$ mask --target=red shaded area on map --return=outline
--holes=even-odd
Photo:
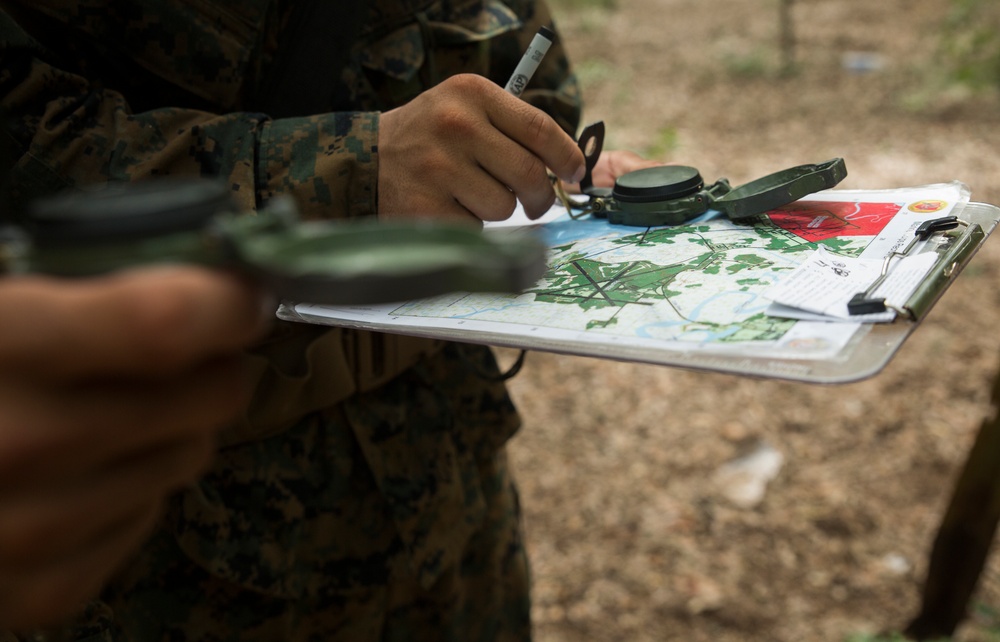
[[[809,242],[816,242],[840,236],[874,236],[881,232],[896,213],[901,209],[902,205],[894,203],[869,203],[807,201],[789,204],[768,212],[769,219],[777,226]]]

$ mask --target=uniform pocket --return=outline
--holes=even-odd
[[[361,63],[374,92],[387,108],[410,100],[421,92],[449,77],[461,73],[475,73],[487,76],[489,69],[489,44],[492,39],[521,27],[521,21],[511,9],[498,0],[476,0],[447,4],[437,3],[416,14],[416,20],[385,35],[363,49],[361,53]]]

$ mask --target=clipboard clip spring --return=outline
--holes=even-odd
[[[848,304],[848,314],[853,315],[858,315],[884,312],[891,308],[904,315],[908,313],[886,303],[885,298],[871,296],[874,292],[887,278],[891,261],[895,258],[907,257],[918,243],[928,240],[933,234],[948,231],[956,228],[960,225],[965,226],[970,225],[956,216],[947,216],[926,221],[915,230],[914,236],[903,250],[890,252],[883,261],[879,277],[864,291],[854,295]]]

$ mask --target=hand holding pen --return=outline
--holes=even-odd
[[[584,155],[572,137],[565,132],[551,116],[513,95],[527,87],[552,41],[552,31],[542,27],[513,73],[506,90],[484,77],[468,74],[451,77],[403,106],[381,114],[378,137],[378,215],[383,218],[408,217],[429,217],[476,223],[507,219],[520,201],[528,217],[537,218],[549,210],[556,196],[547,170],[566,183],[577,184],[586,172]],[[608,178],[607,168],[614,168],[618,175],[651,163],[629,153],[604,152],[594,177]]]
[[[563,131],[552,117],[481,76],[464,74],[450,78],[401,107],[381,114],[379,132],[378,216],[383,217],[421,216],[478,222],[508,219],[519,199],[530,217],[538,217],[551,207],[555,196],[546,168],[570,183],[578,181],[585,174],[584,159],[573,138]],[[552,31],[545,29],[538,34],[514,72],[509,84],[523,91],[551,42]]]

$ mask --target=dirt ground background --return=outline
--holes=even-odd
[[[992,238],[885,370],[866,382],[835,386],[796,384],[534,352],[511,387],[526,424],[512,446],[512,459],[522,490],[533,570],[536,632],[539,641],[840,641],[903,627],[916,611],[930,545],[947,498],[979,423],[990,410],[989,387],[1000,363],[1000,240]],[[971,187],[974,200],[1000,204],[1000,101],[935,91],[927,82],[948,0],[798,0],[794,9],[798,73],[780,75],[776,0],[605,0],[561,0],[554,11],[584,86],[588,120],[605,119],[609,134],[606,148],[628,148],[697,167],[708,181],[725,175],[736,185],[785,167],[844,156],[849,172],[844,188],[901,187],[960,179]],[[717,474],[726,463],[762,445],[783,460],[761,503],[746,509],[729,500]],[[955,639],[993,641],[1000,626],[989,612],[1000,607],[1000,558],[997,554],[984,575],[973,616]],[[844,67],[856,52],[878,54],[881,68],[862,74]]]

